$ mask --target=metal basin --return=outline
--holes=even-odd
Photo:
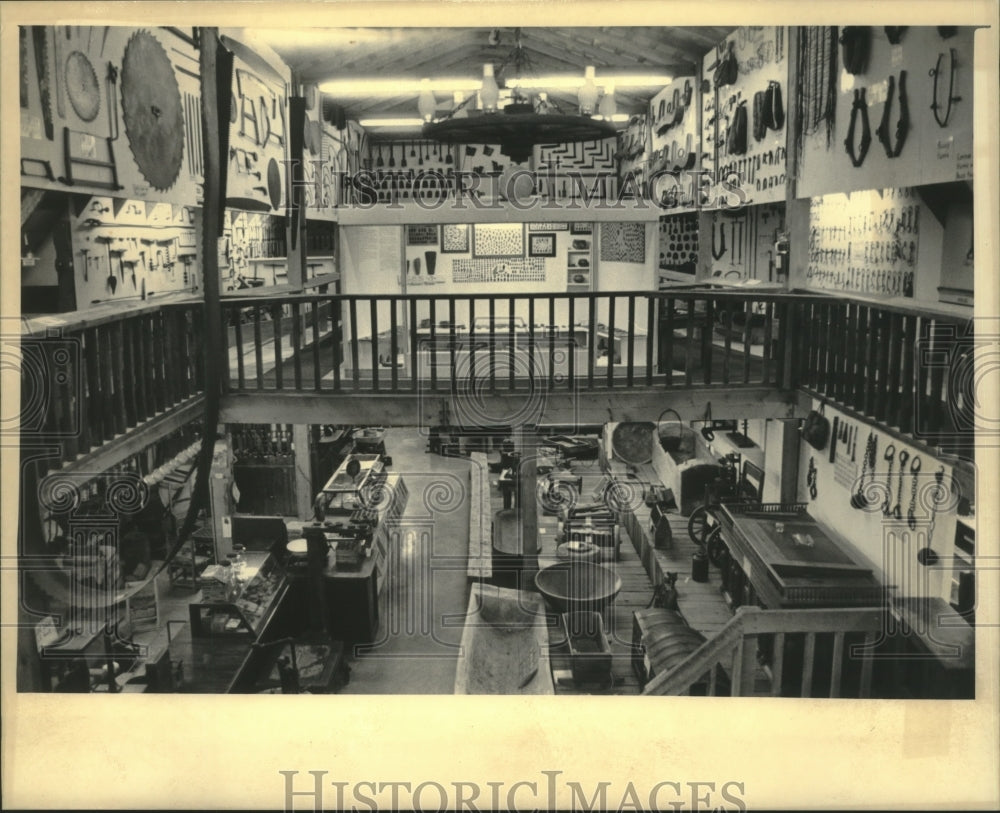
[[[611,570],[603,566],[588,562],[574,561],[558,563],[540,570],[535,577],[535,586],[557,612],[582,611],[599,611],[614,600],[622,586],[621,579]]]

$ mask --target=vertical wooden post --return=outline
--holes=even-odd
[[[313,487],[311,474],[312,470],[312,465],[310,453],[310,434],[308,425],[295,424],[292,428],[292,438],[294,446],[295,474],[296,509],[298,518],[305,521],[312,516]]]
[[[525,556],[534,556],[538,551],[537,507],[535,493],[537,477],[537,436],[536,427],[531,425],[513,427],[516,448],[521,452],[521,462],[518,483],[517,507],[520,520],[519,526],[521,534],[522,550]]]

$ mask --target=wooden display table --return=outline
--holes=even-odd
[[[476,583],[472,587],[456,671],[454,694],[512,694],[533,695],[554,693],[548,654],[547,617],[542,599],[537,594]]]

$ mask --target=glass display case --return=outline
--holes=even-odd
[[[249,579],[226,597],[213,594],[189,605],[191,629],[194,637],[221,635],[245,636],[252,639],[259,637],[272,616],[287,588],[285,573],[272,554],[267,554],[259,567],[248,571]]]

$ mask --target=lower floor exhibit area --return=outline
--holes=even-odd
[[[684,421],[668,407],[655,420],[569,426],[409,427],[266,424],[220,425],[209,484],[210,506],[184,534],[194,470],[190,437],[178,432],[170,461],[142,477],[128,467],[76,485],[79,500],[67,510],[49,512],[50,560],[27,574],[25,602],[40,618],[19,646],[19,691],[162,693],[729,695],[799,697],[958,698],[975,696],[974,508],[962,470],[855,417],[826,408],[808,420],[712,419],[710,403],[703,421]],[[111,504],[118,512],[111,524],[101,509]]]

